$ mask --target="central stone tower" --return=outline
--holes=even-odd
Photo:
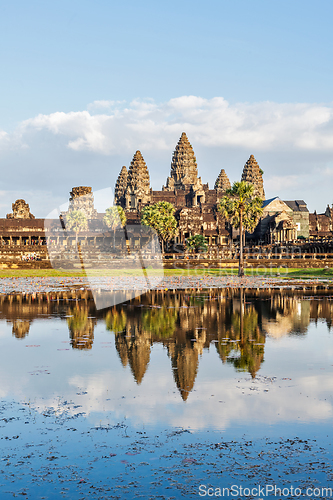
[[[184,190],[190,189],[191,186],[195,186],[199,183],[202,184],[200,178],[198,178],[198,172],[196,158],[192,147],[187,137],[185,132],[183,132],[173,154],[171,166],[171,172],[167,180],[166,186],[163,186],[163,191]]]

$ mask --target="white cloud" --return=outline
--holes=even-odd
[[[328,399],[333,389],[333,379],[327,374],[294,377],[292,382],[277,380],[271,383],[260,376],[253,380],[244,374],[229,378],[227,373],[221,384],[221,378],[211,378],[209,384],[210,393],[215,395],[207,399],[207,384],[196,383],[195,390],[191,392],[185,405],[173,384],[171,372],[146,373],[142,384],[138,387],[135,383],[128,367],[120,378],[110,369],[97,369],[91,374],[74,374],[68,377],[56,377],[57,371],[49,360],[47,365],[50,372],[49,384],[36,384],[36,378],[23,376],[24,363],[19,373],[15,372],[10,378],[2,377],[7,381],[1,389],[0,394],[3,398],[9,395],[18,401],[31,400],[31,406],[40,412],[53,408],[58,414],[67,411],[73,415],[81,411],[99,424],[101,412],[116,424],[125,417],[136,426],[155,425],[190,428],[194,430],[207,429],[227,429],[244,423],[244,414],[246,421],[272,425],[276,423],[288,422],[319,423],[328,424],[333,414],[332,402]],[[63,399],[74,403],[71,408],[59,402],[59,392]],[[80,410],[75,409],[75,404],[80,404]],[[83,387],[85,394],[79,395]]]
[[[134,100],[127,106],[120,102],[110,101],[96,101],[87,107],[91,110],[102,109],[103,113],[93,114],[89,111],[69,112],[58,112],[47,115],[39,115],[23,122],[20,126],[20,134],[24,137],[27,132],[46,130],[55,135],[63,135],[66,139],[68,148],[78,151],[91,151],[103,154],[122,154],[126,151],[134,151],[139,147],[146,150],[163,150],[174,146],[175,138],[183,130],[187,132],[190,138],[196,145],[222,147],[238,147],[259,150],[282,149],[333,151],[333,107],[329,105],[307,104],[282,104],[271,102],[230,104],[221,97],[206,99],[194,96],[183,96],[164,103],[156,103],[152,100]]]

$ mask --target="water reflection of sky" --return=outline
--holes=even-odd
[[[278,291],[271,296],[249,291],[243,297],[236,293],[219,292],[195,298],[180,291],[175,298],[167,294],[158,294],[103,313],[96,317],[89,303],[65,303],[55,300],[41,309],[41,305],[22,303],[3,304],[1,326],[0,398],[28,402],[40,412],[52,407],[61,412],[67,400],[72,414],[84,413],[90,421],[112,424],[125,420],[135,426],[178,426],[195,429],[231,429],[235,427],[249,428],[253,425],[276,425],[302,423],[330,423],[332,418],[333,388],[332,370],[333,338],[330,332],[331,297],[290,296]]]

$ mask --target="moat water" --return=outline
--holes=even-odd
[[[211,488],[238,486],[252,488],[258,485],[276,485],[280,488],[319,488],[332,486],[333,356],[333,291],[319,287],[296,290],[222,289],[194,291],[155,291],[107,310],[97,311],[89,294],[77,299],[73,293],[13,294],[0,296],[1,381],[0,392],[0,499],[21,495],[33,499],[148,498],[201,498]],[[257,497],[238,494],[234,498]]]

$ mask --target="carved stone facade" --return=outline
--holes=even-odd
[[[306,205],[303,200],[287,201],[283,201],[277,197],[264,201],[263,208],[263,215],[255,231],[255,238],[268,243],[275,243],[291,241],[300,238],[309,238],[309,213]]]
[[[35,219],[34,214],[33,216],[30,212],[29,204],[28,204],[22,199],[17,199],[16,202],[12,204],[12,213],[8,214],[7,214],[6,218],[9,219]]]
[[[284,200],[284,202],[292,211],[292,218],[293,222],[297,227],[297,238],[301,237],[307,239],[309,238],[309,212],[306,204],[304,200]]]
[[[312,214],[310,214],[310,226],[309,230],[310,234],[310,238],[315,240],[324,238],[325,239],[333,239],[333,204],[331,208],[328,204],[326,210],[324,214],[318,214],[315,212]]]

